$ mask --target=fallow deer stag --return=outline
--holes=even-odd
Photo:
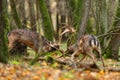
[[[24,46],[28,47],[26,46],[28,46],[34,50],[36,53],[38,50],[39,45],[38,47],[39,40],[39,36],[37,32],[36,34],[36,32],[24,29],[17,29],[10,31],[7,36],[8,38],[9,44],[8,42],[8,47],[9,51],[12,51],[14,49],[19,49],[15,47],[19,47],[18,46],[22,48]]]
[[[75,55],[79,55],[80,53],[84,56],[83,57],[80,61],[82,61],[86,56],[87,55],[92,58],[94,63],[96,62],[96,60],[95,56],[93,52],[93,50],[97,51],[100,57],[103,64],[103,66],[105,66],[103,60],[101,53],[101,49],[100,44],[96,36],[90,35],[84,35],[80,37],[80,39],[76,42],[77,43],[73,45],[69,47],[68,48],[67,53],[71,52],[72,53],[71,60],[74,61],[74,57]]]
[[[11,53],[12,53],[16,50],[18,50],[21,51],[19,50],[25,51],[25,48],[27,48],[27,46],[31,48],[37,53],[39,48],[39,44],[40,43],[39,34],[37,32],[24,29],[17,29],[10,31],[7,36],[8,38],[8,43],[9,41],[8,46],[8,48]],[[40,46],[42,46],[42,50],[44,52],[49,52],[53,51],[58,50],[62,52],[63,52],[63,51],[59,49],[59,45],[46,39],[45,37],[41,36],[41,41],[42,45],[41,44]]]
[[[86,55],[90,56],[93,60],[94,64],[96,62],[96,58],[93,52],[94,50],[98,52],[99,55],[102,62],[103,66],[105,66],[102,56],[101,49],[99,41],[96,36],[92,35],[82,35],[77,41],[76,43],[71,46],[68,46],[68,49],[66,51],[67,54],[73,54],[71,56],[71,60],[74,61],[74,56],[77,55],[82,54],[83,56],[83,58],[79,61],[82,61],[86,56]],[[67,28],[62,32],[62,35],[68,32],[74,33],[77,31],[73,30],[75,29],[69,26],[65,27]]]

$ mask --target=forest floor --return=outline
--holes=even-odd
[[[120,62],[118,62],[114,60],[109,59],[105,60],[104,61],[107,67],[105,71],[101,68],[100,70],[84,69],[84,67],[78,67],[76,70],[75,68],[68,65],[61,64],[57,62],[52,62],[52,63],[48,61],[44,60],[41,61],[41,60],[34,64],[35,65],[30,66],[32,65],[29,65],[29,62],[31,61],[25,60],[22,58],[16,60],[12,60],[8,63],[10,64],[6,64],[0,63],[0,80],[120,80]],[[99,61],[97,61],[97,65],[100,67],[102,67],[101,62]],[[114,71],[107,70],[107,68],[112,68],[116,70]],[[85,60],[87,61],[82,61],[85,62],[90,62],[93,60]]]

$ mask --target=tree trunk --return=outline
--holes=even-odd
[[[84,7],[83,16],[81,20],[81,25],[80,23],[79,28],[80,26],[78,34],[78,39],[84,34],[85,34],[86,26],[89,18],[89,14],[90,10],[91,0],[85,0]],[[79,41],[80,40],[78,40],[78,41]]]
[[[50,17],[46,4],[44,0],[39,0],[39,6],[42,17],[43,23],[43,28],[44,34],[47,39],[51,41],[53,41],[54,32],[52,22],[50,18]]]
[[[5,42],[5,35],[4,37],[5,33],[4,35],[5,31],[5,27],[7,27],[6,23],[5,22],[5,18],[8,18],[5,16],[3,16],[7,13],[3,10],[5,10],[5,5],[4,5],[6,2],[6,0],[0,0],[0,16],[1,14],[0,21],[0,27],[1,25],[0,30],[0,37],[1,35],[0,42],[0,61],[6,63],[7,63],[7,46]]]
[[[74,0],[69,0],[69,3],[70,7],[69,5],[70,9],[69,18],[72,17],[71,21],[72,20],[70,23],[70,24],[74,25],[72,26],[75,27],[77,31],[79,29],[79,25],[81,22],[81,18],[83,10],[83,6],[84,2],[83,0],[76,0],[78,1]],[[72,22],[72,23],[71,23],[71,22]]]
[[[31,26],[31,30],[36,31],[36,22],[35,15],[34,2],[33,0],[29,0],[29,6],[30,16],[31,20],[30,18]]]
[[[17,12],[15,2],[14,0],[10,0],[10,4],[12,12],[12,15],[16,24],[18,28],[23,28],[22,25],[21,21]]]
[[[108,31],[107,18],[107,9],[106,0],[94,0],[97,1],[95,3],[96,7],[95,5],[96,11],[95,10],[96,14],[96,24],[97,34],[102,34],[107,32]]]
[[[114,0],[108,0],[107,4],[108,2],[108,9],[107,13],[108,17],[108,23],[107,21],[108,25],[109,30],[113,28],[115,26],[113,26],[115,14],[116,14],[118,3],[118,1]]]
[[[120,26],[120,19],[119,21],[120,15],[120,0],[118,2],[118,4],[116,14],[115,20],[113,24],[115,27]]]
[[[82,15],[84,11],[84,8],[85,4],[84,6],[85,1],[83,0],[68,0],[69,4],[69,8],[70,10],[68,18],[68,24],[76,29],[76,32],[78,32],[80,27],[80,25],[82,21],[82,16],[84,15]],[[75,42],[77,38],[78,34],[74,34],[68,37],[70,38],[67,40],[68,47],[69,46]]]
[[[27,27],[27,21],[26,14],[27,16],[25,8],[25,2],[27,1],[23,0],[19,0],[19,4],[18,2],[19,6],[19,12],[18,12],[20,16],[22,24],[22,27],[25,28]]]
[[[96,34],[98,34],[98,35],[107,33],[108,29],[109,29],[108,24],[108,20],[107,9],[107,5],[106,0],[95,0],[95,9],[94,7],[95,11],[95,18],[96,28],[95,26],[96,30]],[[108,42],[106,37],[102,38],[100,41],[102,46],[100,46],[104,49],[108,46]]]
[[[116,32],[119,33],[119,35],[115,35],[111,38],[111,42],[110,42],[109,46],[108,50],[109,49],[108,51],[112,52],[107,56],[114,59],[117,59],[117,61],[120,55],[119,54],[120,42],[120,30],[118,31]],[[119,26],[119,28],[120,28],[120,27]]]
[[[35,8],[36,6],[36,25],[37,23],[36,27],[39,33],[40,31],[41,33],[42,28],[40,27],[44,24],[41,23],[42,19],[41,18],[41,13],[39,7],[39,0],[37,0],[35,1],[36,5]]]
[[[120,29],[119,25],[120,27],[120,20],[117,20],[116,18],[120,18],[120,0],[119,0],[118,7],[117,8],[115,20],[114,24],[113,22],[114,27],[118,28],[119,30],[115,32],[118,33],[119,33],[118,35],[113,35],[111,39],[111,41],[109,45],[109,49],[108,47],[109,51],[111,51],[111,54],[109,55],[111,58],[118,59],[119,54],[118,56],[119,52],[120,42]]]

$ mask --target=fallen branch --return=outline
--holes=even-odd
[[[75,62],[72,63],[71,61],[67,59],[68,60],[62,59],[57,59],[53,58],[53,60],[62,65],[67,65],[72,67],[77,71],[82,72],[80,71],[88,70],[96,72],[98,72],[102,69],[98,68],[100,67],[95,64],[89,63]],[[106,67],[101,70],[107,71],[116,72],[120,72],[120,69],[118,68],[108,68]],[[39,61],[41,60],[42,61],[46,60],[46,57],[40,57],[36,60]],[[32,60],[35,58],[31,57],[24,57],[25,60],[30,61],[28,60]],[[76,66],[76,67],[75,68],[75,66]]]
[[[95,71],[99,71],[99,68],[94,64],[88,64],[76,62],[74,66],[74,62],[73,64],[70,60],[56,59],[55,59],[53,60],[60,64],[64,65],[68,65],[74,68],[76,69],[74,70],[78,70],[78,72],[81,68],[81,70],[88,70]],[[32,57],[24,57],[24,59],[29,61],[30,60],[35,59]],[[47,59],[44,57],[39,57],[37,60],[37,61],[42,60],[43,61]],[[75,66],[77,63],[77,67],[75,68]],[[95,68],[95,69],[94,70],[94,68]],[[79,69],[79,68],[80,68],[80,69]]]
[[[53,60],[61,64],[66,64],[64,65],[69,64],[69,61],[64,61],[59,59],[55,59]],[[31,57],[24,57],[24,60],[29,61],[29,60],[33,60],[35,58]],[[46,57],[39,57],[37,60],[37,61],[42,60],[40,61],[46,60]]]

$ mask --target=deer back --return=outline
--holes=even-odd
[[[91,51],[95,50],[99,50],[97,49],[100,48],[100,44],[96,36],[92,35],[83,35],[80,40],[79,43],[79,49],[83,52],[90,51],[91,49]]]

